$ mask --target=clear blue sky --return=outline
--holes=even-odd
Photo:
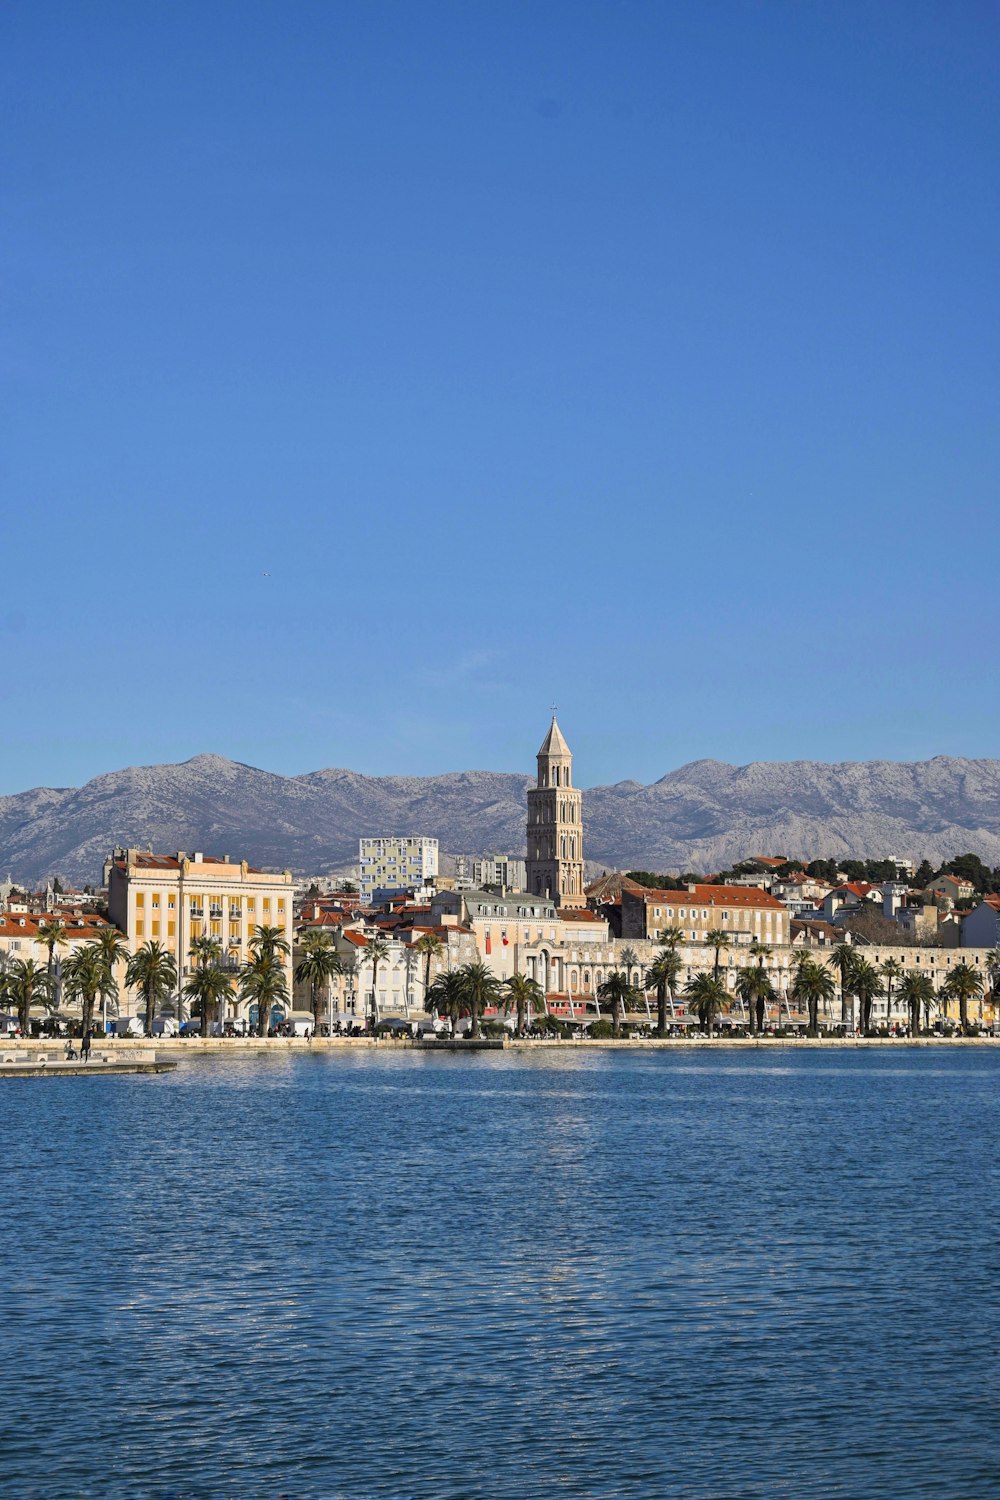
[[[996,6],[985,4],[640,3],[636,0],[295,3],[57,3],[9,0],[0,14],[5,127],[3,526],[0,532],[0,793],[210,750],[285,773],[343,764],[370,773],[529,768],[555,700],[584,784],[657,777],[690,759],[830,759],[1000,753],[995,661],[998,537]]]

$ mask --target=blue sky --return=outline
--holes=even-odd
[[[529,768],[554,700],[584,784],[657,777],[686,761],[1000,755],[994,661],[997,559],[997,10],[988,4],[494,3],[7,3],[0,17],[0,65],[7,104],[4,158],[3,524],[0,550],[0,793],[210,750],[285,773],[339,764],[372,773]]]

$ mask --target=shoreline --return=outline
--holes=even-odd
[[[499,1052],[625,1050],[728,1050],[819,1049],[973,1047],[1000,1047],[1000,1037],[854,1037],[804,1038],[748,1037],[702,1037],[696,1038],[610,1038],[563,1040],[556,1038],[482,1038],[475,1041],[459,1039],[426,1043],[409,1039],[358,1037],[278,1038],[154,1038],[151,1047],[157,1059],[180,1059],[186,1056],[243,1057],[253,1055],[311,1054],[361,1049],[422,1054],[490,1051]],[[47,1054],[54,1064],[65,1044],[19,1039],[16,1051]],[[138,1038],[110,1038],[100,1043],[100,1049],[110,1054],[134,1052]]]

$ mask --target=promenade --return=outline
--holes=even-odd
[[[207,1057],[245,1058],[249,1054],[271,1055],[348,1052],[356,1049],[416,1053],[476,1051],[534,1052],[674,1050],[691,1051],[802,1050],[967,1048],[971,1047],[1000,1048],[1000,1038],[987,1036],[880,1037],[781,1038],[768,1036],[738,1038],[702,1035],[665,1038],[648,1037],[592,1039],[584,1038],[487,1038],[426,1042],[385,1037],[281,1038],[155,1038],[142,1052],[154,1051],[157,1060]],[[110,1060],[131,1061],[137,1050],[135,1039],[109,1039],[100,1043],[100,1052]],[[47,1054],[51,1060],[63,1055],[65,1044],[30,1040],[17,1042],[18,1053]]]

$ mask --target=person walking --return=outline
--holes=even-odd
[[[89,1062],[92,1034],[88,1027],[83,1034],[81,1045],[81,1055],[84,1063]]]

